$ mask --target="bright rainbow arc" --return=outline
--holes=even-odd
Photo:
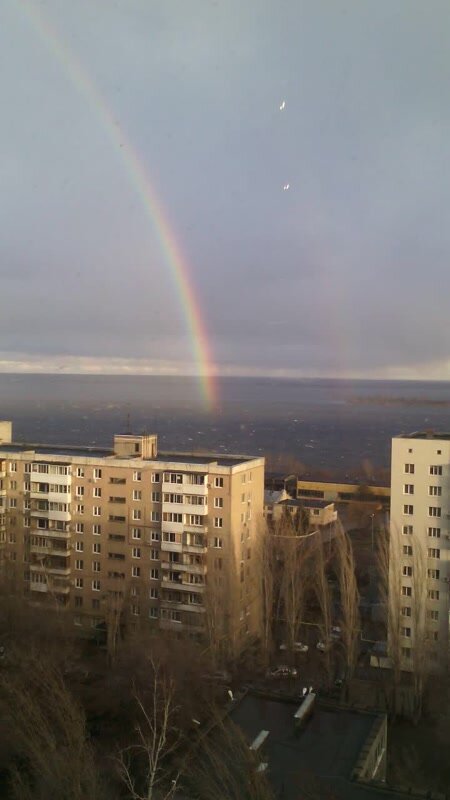
[[[217,384],[214,373],[214,363],[202,314],[190,280],[188,265],[183,257],[172,228],[153,188],[145,167],[124,130],[116,120],[92,79],[74,54],[63,44],[56,30],[28,0],[21,0],[21,6],[50,51],[64,67],[73,85],[86,99],[104,125],[105,131],[121,159],[132,184],[140,196],[145,212],[150,219],[158,236],[162,252],[169,267],[179,296],[189,333],[192,353],[198,369],[202,395],[207,408],[212,411],[217,401]]]

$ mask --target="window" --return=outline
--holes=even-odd
[[[17,508],[17,499],[15,498],[10,498],[9,503],[9,507],[12,508]]]
[[[183,482],[183,475],[180,473],[165,473],[164,476],[164,481],[168,483],[177,484],[182,484]]]
[[[245,484],[246,482],[246,474],[244,473],[241,477],[241,483]]]
[[[76,473],[75,473],[77,477],[84,477],[84,468],[82,467],[77,467],[76,469]]]
[[[429,485],[429,495],[432,496],[441,496],[442,494],[442,487],[440,486],[431,485],[430,487]]]
[[[92,552],[96,554],[100,554],[101,550],[101,545],[99,542],[95,542],[92,546]]]
[[[411,628],[409,627],[401,627],[400,630],[401,635],[410,638],[411,636]]]
[[[183,516],[181,513],[175,512],[164,512],[163,515],[163,521],[168,522],[175,523],[179,524],[183,522]]]
[[[403,508],[403,514],[408,515],[412,515],[414,512],[413,506],[411,505],[404,505]]]
[[[17,463],[15,462],[10,462],[10,472],[17,472]]]
[[[151,549],[150,554],[151,561],[152,560],[159,560],[159,551],[156,549]]]
[[[94,487],[93,490],[93,497],[98,498],[100,498],[102,493],[101,488],[99,487]]]
[[[403,555],[408,556],[412,556],[413,554],[413,549],[411,545],[404,545],[403,548]]]
[[[149,591],[149,595],[150,599],[158,599],[158,588],[154,587],[151,587]]]
[[[403,525],[402,531],[403,535],[412,535],[413,533],[413,526],[411,525]]]
[[[150,535],[151,541],[160,541],[160,533],[157,531],[151,531],[151,537]]]
[[[24,527],[30,527],[31,523],[31,521],[30,517],[24,517],[23,521]]]
[[[131,607],[131,614],[135,616],[139,616],[140,614],[140,606],[136,604],[132,604]]]
[[[76,506],[76,513],[79,515],[83,515],[84,513],[84,505],[78,504]]]
[[[156,607],[150,607],[149,610],[149,617],[152,618],[158,618],[158,608]]]
[[[84,487],[82,486],[76,486],[75,489],[75,495],[76,497],[80,497],[84,496]]]
[[[94,535],[100,535],[101,533],[101,525],[99,524],[93,524],[92,531]]]
[[[100,607],[100,600],[97,598],[93,598],[92,601],[92,607],[94,610],[98,610]]]
[[[151,498],[152,502],[160,502],[161,500],[161,493],[156,491],[153,491],[151,494]]]
[[[214,537],[213,542],[213,547],[219,549],[223,547],[223,542],[222,538],[218,537]]]
[[[404,466],[404,472],[410,474],[414,474],[415,471],[414,464],[410,463],[406,463]]]
[[[411,607],[407,606],[403,606],[401,609],[401,615],[407,617],[411,617],[412,613],[412,611]]]
[[[138,547],[133,547],[132,550],[132,557],[135,558],[140,558],[141,556],[141,549]]]
[[[223,477],[215,477],[214,484],[215,488],[223,488],[224,484],[224,480]]]
[[[101,479],[102,477],[102,470],[99,468],[94,468],[93,473],[93,477],[96,481],[96,479]]]
[[[214,517],[214,527],[218,528],[222,528],[223,526],[223,518],[219,517]]]
[[[142,491],[140,490],[133,490],[133,501],[141,501],[142,499]]]
[[[404,494],[410,494],[410,495],[414,494],[414,485],[412,484],[405,484],[404,487]]]
[[[438,580],[440,577],[440,570],[436,569],[429,569],[428,568],[427,573],[428,578]]]
[[[428,548],[428,558],[440,559],[440,549],[436,548]]]
[[[407,659],[411,659],[411,648],[406,647],[402,647],[401,650],[401,654],[403,658]]]
[[[159,511],[151,511],[150,514],[150,520],[153,522],[159,522],[160,520],[160,515]]]
[[[84,548],[84,546],[83,542],[81,542],[77,541],[75,545],[75,550],[78,552],[83,552]]]
[[[93,516],[101,516],[101,507],[97,506],[94,506],[93,509]]]
[[[429,507],[429,512],[428,512],[430,517],[441,517],[441,507],[437,507],[431,506],[433,507]]]
[[[78,570],[83,570],[84,566],[84,564],[83,560],[80,560],[78,558],[75,562],[75,568]]]
[[[428,599],[433,600],[439,600],[440,593],[439,590],[430,589],[427,591],[427,595]]]
[[[411,577],[413,573],[413,571],[412,566],[403,566],[402,570],[402,574],[405,576]]]
[[[93,561],[92,564],[92,568],[94,573],[95,572],[99,573],[101,570],[101,562],[97,561]]]
[[[441,534],[441,529],[437,527],[429,527],[428,530],[428,536],[431,537],[436,538],[440,538]]]
[[[101,584],[99,579],[94,579],[92,582],[92,590],[95,591],[100,591],[101,587]]]
[[[75,525],[75,529],[76,533],[80,533],[80,534],[84,533],[84,523],[80,522],[77,522]]]
[[[140,471],[134,471],[133,474],[133,481],[141,481],[142,479],[142,472]]]
[[[141,529],[139,528],[133,527],[132,530],[132,539],[137,540],[141,540]]]
[[[17,489],[17,481],[15,480],[11,480],[10,483],[10,488],[12,491],[16,491]]]
[[[141,510],[139,509],[133,509],[132,518],[134,520],[141,520],[142,514]]]
[[[160,473],[152,473],[151,478],[151,482],[154,483],[160,483],[161,479],[160,477]]]
[[[131,570],[132,577],[140,577],[140,567],[138,566],[133,566]]]
[[[79,577],[75,579],[75,588],[82,589],[84,584],[84,579]]]
[[[429,469],[429,474],[435,476],[442,476],[442,466],[440,465],[431,465]]]
[[[438,621],[439,619],[439,611],[437,610],[428,610],[427,613],[427,618],[434,621]]]
[[[166,542],[174,543],[177,541],[177,537],[175,532],[163,532],[163,541]]]
[[[159,580],[159,569],[155,568],[152,568],[150,571],[150,579],[155,580]]]
[[[405,596],[411,597],[412,595],[412,588],[408,586],[402,586],[402,595]]]

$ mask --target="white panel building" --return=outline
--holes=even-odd
[[[448,666],[449,628],[450,480],[450,433],[417,432],[392,439],[390,592],[398,595],[400,644],[403,668],[413,668],[415,660],[414,648],[422,648],[432,669],[446,670]],[[392,609],[392,596],[389,603]]]

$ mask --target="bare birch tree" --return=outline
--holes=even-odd
[[[412,564],[413,573],[412,578],[412,644],[411,655],[413,678],[413,700],[412,715],[414,720],[418,721],[422,714],[423,698],[427,677],[429,673],[430,661],[429,633],[427,629],[427,555],[425,546],[418,536],[411,536],[413,549]]]
[[[262,641],[262,648],[264,660],[267,666],[269,662],[273,647],[274,619],[276,588],[276,551],[273,533],[264,520],[259,525],[257,564],[259,572],[260,583],[261,587]]]
[[[132,800],[168,800],[174,796],[178,786],[179,774],[173,764],[172,759],[180,743],[181,735],[177,725],[178,708],[175,704],[175,682],[164,673],[160,665],[149,658],[149,670],[152,675],[148,697],[135,691],[134,698],[136,704],[138,720],[135,727],[136,741],[119,752],[117,759],[119,774]]]
[[[401,547],[398,532],[392,533],[386,528],[379,532],[376,557],[379,583],[380,598],[385,609],[386,629],[388,653],[391,666],[392,685],[391,692],[386,695],[387,708],[395,715],[399,712],[402,663],[402,644],[401,629],[403,625],[402,621],[410,605],[410,596],[403,592]],[[405,591],[409,591],[408,586]]]
[[[338,534],[335,540],[335,552],[337,561],[336,568],[340,591],[340,625],[347,672],[347,677],[352,678],[355,669],[358,655],[358,641],[360,632],[359,595],[355,571],[356,567],[351,541],[340,523],[337,524]]]
[[[325,554],[325,548],[321,533],[314,537],[315,544],[314,549],[313,589],[316,596],[320,611],[320,620],[319,627],[322,639],[326,644],[325,654],[324,652],[326,671],[328,680],[331,681],[331,662],[330,651],[328,645],[331,638],[332,616],[332,596],[327,574],[327,560]]]

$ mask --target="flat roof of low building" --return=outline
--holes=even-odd
[[[351,773],[378,717],[375,713],[360,712],[316,705],[314,712],[303,729],[295,730],[294,715],[302,700],[288,702],[247,694],[230,713],[231,718],[243,731],[248,741],[253,741],[262,730],[268,730],[269,734],[262,748],[262,760],[268,762],[268,776],[274,788],[276,797],[281,797],[285,800],[298,800],[310,776],[315,776],[325,792],[330,791],[330,796],[338,800],[384,800],[398,795],[378,786],[359,783],[351,780]]]

